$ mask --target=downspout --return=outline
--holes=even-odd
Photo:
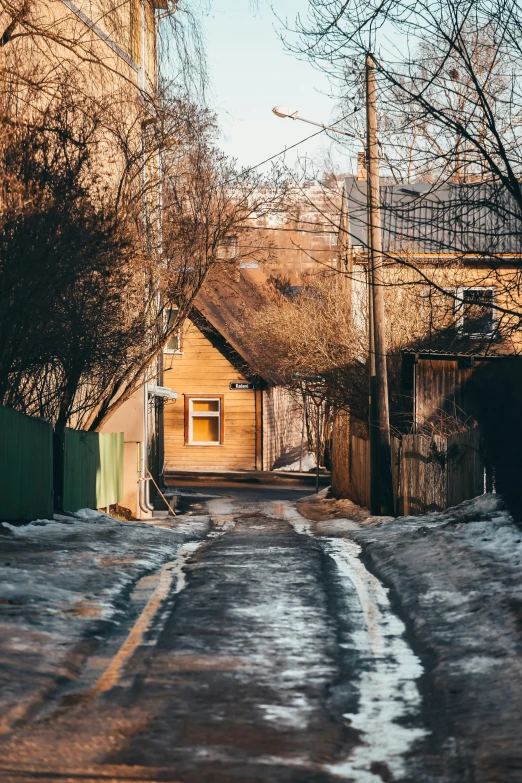
[[[139,503],[141,511],[148,515],[152,513],[153,509],[150,503],[148,467],[147,461],[148,455],[148,385],[145,381],[143,388],[144,399],[143,406],[143,440],[140,458]],[[144,92],[146,88],[147,58],[147,27],[145,11],[145,4],[146,0],[141,0],[140,4],[141,24],[141,68],[138,80],[138,86]],[[146,166],[144,169],[144,176],[147,177]],[[145,216],[145,227],[146,225],[146,214]]]
[[[163,490],[165,487],[165,449],[164,426],[164,400],[160,398],[154,402],[157,407],[157,422],[158,430],[157,434],[158,442],[158,483]],[[163,352],[158,358],[158,384],[163,387],[164,381],[164,371]]]
[[[140,509],[145,513],[150,514],[154,511],[153,507],[150,503],[149,492],[149,481],[147,460],[148,450],[148,382],[143,385],[144,397],[144,403],[143,408],[144,412],[143,425],[143,440],[140,458],[139,498]]]

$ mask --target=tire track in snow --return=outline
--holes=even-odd
[[[341,582],[345,584],[350,606],[350,617],[356,629],[352,634],[350,647],[358,652],[364,664],[357,683],[359,695],[359,708],[357,713],[344,713],[344,717],[354,729],[362,732],[362,744],[357,746],[347,760],[323,766],[329,772],[344,779],[354,779],[359,783],[383,783],[377,769],[388,768],[394,781],[405,774],[404,758],[416,741],[426,735],[425,730],[414,725],[420,723],[421,699],[416,682],[424,672],[420,662],[405,640],[405,625],[392,611],[386,589],[376,577],[369,572],[359,558],[361,547],[350,539],[314,535],[311,523],[300,515],[290,503],[276,503],[275,510],[292,525],[298,534],[314,537],[335,562]]]
[[[159,582],[156,588],[139,617],[130,631],[125,641],[111,661],[111,662],[89,693],[90,696],[96,696],[109,690],[116,686],[126,665],[138,647],[144,644],[144,638],[165,601],[171,593],[176,595],[184,589],[186,585],[184,567],[187,560],[205,541],[200,541],[186,543],[181,545],[176,558],[163,566],[160,572]],[[177,584],[172,592],[172,587],[175,579]]]

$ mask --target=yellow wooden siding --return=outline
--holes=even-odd
[[[244,382],[245,379],[193,324],[189,324],[182,337],[182,354],[165,355],[166,366],[164,384],[180,394],[178,400],[165,406],[165,471],[196,470],[209,471],[249,469],[255,469],[255,396],[252,390],[229,390],[230,382]],[[224,395],[224,443],[218,446],[199,446],[185,445],[185,414],[184,395],[214,395]]]
[[[147,78],[151,87],[155,87],[156,81],[156,22],[154,8],[150,0],[145,0],[145,17],[147,34],[146,35],[146,42],[147,74]]]
[[[141,54],[141,39],[142,13],[140,0],[130,0],[130,53],[133,60],[140,66],[142,59]]]

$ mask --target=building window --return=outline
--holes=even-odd
[[[223,396],[208,397],[198,396],[185,396],[185,442],[189,445],[222,445],[224,431],[223,424]]]
[[[481,288],[472,288],[460,289],[459,294],[461,301],[457,303],[457,311],[459,318],[459,325],[462,334],[469,337],[483,337],[492,335],[495,327],[494,308],[493,310],[495,290],[491,288],[479,287]]]
[[[219,245],[217,255],[220,260],[229,261],[237,258],[239,250],[238,236],[234,234],[235,235],[229,235],[224,237]]]
[[[167,342],[164,349],[164,353],[181,353],[181,330],[177,329],[171,336]],[[168,327],[170,328],[176,321],[178,317],[178,308],[173,308],[169,311],[168,318]]]
[[[338,234],[336,233],[329,233],[328,235],[329,241],[329,245],[332,247],[336,247],[338,243]]]

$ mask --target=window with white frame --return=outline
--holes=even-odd
[[[458,294],[459,300],[456,304],[460,330],[463,335],[477,338],[490,336],[494,333],[495,327],[494,307],[495,289],[484,287],[459,288]]]
[[[219,246],[217,255],[220,260],[228,261],[237,258],[239,250],[239,246],[238,235],[234,234],[232,235],[224,236]]]
[[[208,397],[204,396],[186,396],[185,401],[186,443],[190,445],[221,445],[223,441],[223,396]]]

